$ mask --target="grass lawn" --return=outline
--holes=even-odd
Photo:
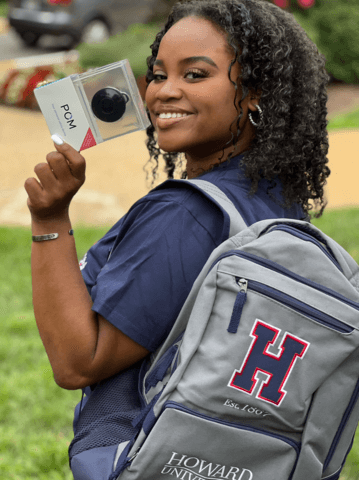
[[[346,130],[351,129],[359,129],[359,109],[358,109],[351,112],[337,116],[331,120],[328,125],[328,130],[330,131],[344,129]]]
[[[2,368],[2,385],[0,395],[0,478],[24,480],[70,480],[72,476],[68,468],[67,449],[72,437],[72,418],[74,406],[80,399],[80,391],[65,391],[56,386],[53,380],[52,373],[37,330],[32,310],[31,293],[30,253],[31,243],[29,229],[0,227],[0,250],[2,262],[0,273],[0,312],[2,324],[2,334],[0,340],[0,356]],[[359,233],[359,208],[327,212],[322,218],[313,222],[345,247],[359,263],[358,237]],[[105,233],[106,229],[88,228],[76,228],[76,240],[79,256],[82,257],[86,250]],[[359,433],[358,438],[353,449],[348,458],[346,469],[341,478],[347,480],[359,480]]]
[[[2,334],[0,338],[1,385],[0,394],[0,479],[68,480],[73,479],[68,467],[67,450],[71,437],[73,409],[80,398],[80,391],[68,391],[60,389],[54,382],[51,369],[37,330],[32,309],[30,260],[31,238],[29,229],[2,227],[0,231],[0,250],[2,267],[0,271],[0,314],[2,326]],[[76,239],[79,255],[82,257],[86,250],[105,233],[104,229],[80,229],[76,230]]]

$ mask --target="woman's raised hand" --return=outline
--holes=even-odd
[[[68,215],[68,211],[71,200],[83,184],[85,180],[85,171],[86,165],[85,160],[80,153],[68,144],[62,142],[61,138],[57,137],[53,138],[57,151],[49,153],[46,157],[47,163],[40,163],[35,166],[34,170],[39,180],[32,177],[27,179],[24,186],[28,194],[28,204],[33,220],[43,221],[61,218]]]

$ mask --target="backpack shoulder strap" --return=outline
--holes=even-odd
[[[152,362],[156,361],[175,341],[179,335],[183,332],[185,328],[199,290],[208,272],[208,268],[219,255],[236,246],[235,239],[235,235],[248,228],[232,201],[217,187],[211,183],[207,181],[197,179],[189,180],[173,180],[176,182],[185,182],[190,183],[196,188],[202,191],[208,197],[209,197],[223,209],[230,216],[230,227],[229,238],[214,250],[196,279],[189,294],[171,331],[164,342],[152,356]]]
[[[190,183],[204,192],[208,196],[212,198],[230,217],[230,226],[229,237],[233,236],[243,230],[247,228],[246,224],[233,203],[218,187],[210,182],[204,180],[198,179],[193,179],[189,180],[181,180]]]

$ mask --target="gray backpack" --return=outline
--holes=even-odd
[[[139,434],[132,441],[119,444],[110,480],[280,480],[333,480],[338,479],[354,436],[359,417],[359,269],[357,263],[338,244],[308,222],[284,219],[260,221],[247,229],[228,198],[210,183],[196,180],[194,184],[206,192],[230,214],[232,236],[214,251],[196,281],[167,340],[143,370],[141,390],[144,408],[137,420]]]

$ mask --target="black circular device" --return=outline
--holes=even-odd
[[[100,90],[93,96],[91,106],[93,112],[96,117],[100,120],[104,122],[115,122],[119,120],[124,115],[126,108],[126,103],[128,102],[129,98],[127,94],[116,89],[112,87],[107,87]]]

